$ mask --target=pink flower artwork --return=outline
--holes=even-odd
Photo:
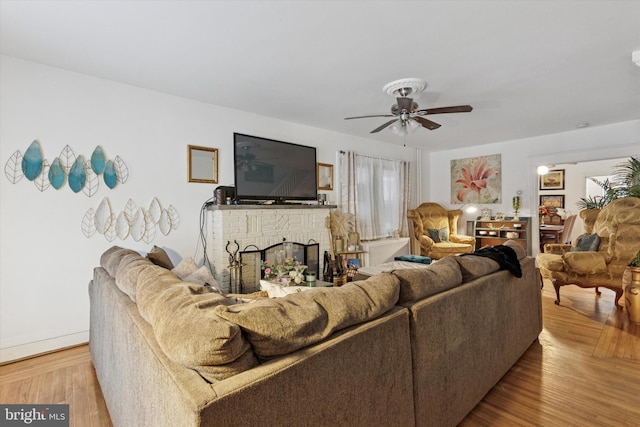
[[[494,155],[463,159],[451,160],[451,204],[457,204],[469,203],[490,204],[501,203],[501,155]]]

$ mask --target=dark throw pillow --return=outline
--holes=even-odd
[[[595,234],[583,234],[578,237],[576,241],[576,246],[570,249],[571,252],[588,251],[597,251],[600,243],[600,239],[598,235],[594,233]]]
[[[428,234],[431,239],[436,243],[443,242],[448,242],[449,240],[449,231],[447,227],[442,227],[444,228],[436,229],[427,229]]]
[[[154,245],[151,251],[145,256],[154,264],[167,269],[172,270],[174,266],[167,253],[163,249],[159,247]]]
[[[438,243],[441,241],[440,236],[439,230],[437,229],[427,229],[428,234],[431,239],[436,243]]]

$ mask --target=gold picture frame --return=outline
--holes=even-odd
[[[209,147],[191,145],[187,145],[188,174],[188,182],[203,183],[218,183],[218,149]]]
[[[556,170],[550,170],[546,175],[540,175],[540,181],[539,190],[564,190],[565,186],[565,177],[564,179],[565,169],[558,169]]]
[[[317,190],[333,190],[333,165],[324,163],[317,163]]]

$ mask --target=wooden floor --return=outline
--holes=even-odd
[[[562,306],[553,305],[555,295],[551,285],[547,282],[542,292],[544,329],[539,339],[463,421],[460,426],[640,426],[640,326],[629,323],[625,312],[617,310],[613,303],[613,293],[605,289],[599,298],[593,290],[567,286],[562,288]],[[86,345],[18,362],[0,367],[0,403],[70,403],[70,425],[79,427],[100,426],[112,426]]]

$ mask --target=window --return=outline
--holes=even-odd
[[[341,206],[344,211],[354,214],[357,220],[357,226],[362,240],[370,240],[383,238],[394,235],[406,235],[406,214],[408,206],[408,199],[409,163],[404,161],[380,158],[348,152],[341,152],[340,160],[341,190]]]

